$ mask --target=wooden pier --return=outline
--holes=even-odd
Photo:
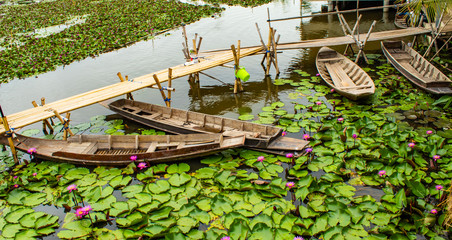
[[[189,66],[180,65],[132,79],[115,84],[57,101],[9,115],[7,117],[10,127],[17,129],[28,125],[34,123],[45,120],[56,115],[69,112],[77,109],[138,90],[168,81],[168,79],[175,79],[228,63],[234,61],[234,57],[233,53],[229,48],[220,50],[206,51],[200,54],[200,62]],[[283,43],[277,44],[277,50],[284,50],[328,46],[353,44],[354,40],[348,36],[338,37],[303,41],[290,43]],[[388,39],[405,37],[430,33],[430,31],[423,28],[410,28],[404,29],[379,32],[372,33],[368,41],[379,41]],[[252,47],[241,47],[239,58],[245,57],[251,55],[265,52],[263,46],[254,46]],[[5,132],[4,126],[0,126],[0,135]],[[362,38],[365,38],[364,33]]]

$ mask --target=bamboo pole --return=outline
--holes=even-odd
[[[65,125],[64,123],[63,139],[66,140],[67,140],[68,134],[68,128],[69,130],[68,126],[70,119],[70,113],[68,113],[70,112],[66,113],[66,120],[67,118]]]
[[[266,63],[266,75],[269,75],[271,60],[271,52],[272,32],[273,30],[270,26],[269,28],[269,34],[267,46],[267,51],[266,58],[267,56]]]
[[[442,47],[441,45],[441,47],[434,55],[429,61],[432,61],[438,54],[447,44],[452,38],[452,35],[451,35],[448,40],[447,40],[445,44],[444,43]]]
[[[170,105],[167,98],[165,94],[158,78],[156,74],[154,74],[153,77],[157,85],[158,86],[163,99],[167,107],[170,107]]]
[[[17,155],[17,154],[14,143],[12,137],[13,137],[13,133],[9,126],[7,119],[2,110],[1,106],[0,105],[0,110],[2,122],[5,129],[5,131],[8,137],[8,141],[11,151],[15,164],[18,164],[19,162]],[[8,136],[9,135],[11,136]]]
[[[275,40],[276,28],[272,33],[272,48],[273,48],[272,52],[273,56],[272,57],[272,61],[275,67],[277,75],[279,75],[280,71],[279,70],[278,64],[277,53],[276,48],[277,50],[277,44]],[[278,38],[279,40],[279,35]]]
[[[121,82],[122,82],[128,81],[128,77],[126,74],[126,78],[125,80],[120,72],[118,72],[117,75],[119,78]],[[134,100],[134,99],[131,93],[129,92],[130,93],[126,93],[126,98],[129,99]]]
[[[233,54],[234,62],[234,76],[235,80],[234,85],[234,94],[237,94],[238,92],[238,86],[236,74],[238,70],[238,62],[236,49],[234,45],[231,45],[231,49]]]
[[[69,128],[69,120],[62,117],[61,116],[58,112],[57,110],[53,110],[53,111],[55,115],[60,121],[63,125],[64,132],[65,131],[66,131],[72,136],[74,136],[74,134]],[[67,138],[67,133],[66,136]],[[65,138],[64,140],[66,140]]]
[[[43,127],[43,132],[47,135],[48,133],[46,127],[50,128],[49,129],[50,134],[53,134],[54,130],[52,126],[48,120],[46,119],[42,121]],[[35,108],[40,106],[34,101],[32,101],[32,103]]]
[[[172,68],[168,68],[168,91],[169,106],[171,106],[171,97],[172,91],[170,90],[169,89],[172,88]]]
[[[436,40],[440,35],[445,26],[452,20],[452,18],[450,18],[446,23],[438,32],[438,33],[434,38],[430,44],[428,48],[424,54],[423,57],[425,58],[428,54],[434,42],[436,42]]]
[[[45,97],[42,97],[41,100],[41,106],[44,106],[46,104],[45,99]],[[55,125],[52,119],[53,118],[49,118],[50,122],[51,125]],[[52,134],[53,132],[53,127],[51,132]]]

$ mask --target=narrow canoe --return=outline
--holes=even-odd
[[[107,101],[100,103],[104,106],[109,108],[113,111],[118,113],[124,117],[140,123],[147,126],[175,134],[209,133],[221,133],[225,136],[245,135],[245,147],[252,148],[258,150],[265,150],[270,153],[282,155],[285,151],[294,153],[298,151],[302,151],[309,142],[304,140],[281,136],[283,131],[282,129],[277,127],[253,123],[184,110],[124,99],[112,101]]]
[[[415,85],[428,92],[435,94],[452,94],[452,81],[432,64],[424,58],[417,52],[402,41],[386,41],[381,43],[382,51],[390,63],[402,74]]]
[[[35,148],[37,152],[33,155],[39,159],[85,165],[106,165],[111,166],[126,165],[130,163],[132,155],[137,157],[136,162],[147,162],[152,163],[177,161],[204,156],[232,148],[243,146],[245,140],[244,136],[225,137],[221,134],[198,134],[176,135],[96,135],[78,135],[71,137],[66,141],[62,140],[54,140],[29,137],[18,134],[14,140],[15,145],[18,150],[26,152],[31,148]],[[7,138],[3,136],[0,139],[0,144],[8,144]]]
[[[375,86],[373,81],[367,73],[351,60],[332,49],[327,47],[322,47],[317,54],[316,63],[317,69],[320,75],[327,85],[334,89],[338,93],[350,99],[355,100],[373,95],[375,91]]]
[[[395,26],[399,28],[406,29],[408,26],[407,22],[407,18],[409,18],[409,16],[407,15],[405,15],[397,13],[395,16],[394,23]]]

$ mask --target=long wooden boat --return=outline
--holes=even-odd
[[[388,60],[395,68],[414,84],[425,91],[435,94],[452,94],[452,81],[432,64],[424,58],[417,52],[402,41],[386,41],[381,43],[382,51]]]
[[[398,13],[395,15],[394,24],[395,26],[399,28],[406,29],[408,26],[407,22],[407,18],[409,18],[409,15],[406,15]]]
[[[304,140],[281,136],[283,131],[281,128],[242,121],[200,113],[178,109],[141,102],[124,99],[113,101],[105,101],[100,104],[127,118],[147,126],[175,134],[212,133],[221,133],[225,136],[245,135],[245,147],[247,147],[275,154],[283,155],[286,151],[295,153],[302,150],[309,142]]]
[[[373,95],[375,91],[375,86],[373,81],[367,73],[351,60],[328,47],[322,47],[317,54],[316,63],[317,69],[320,75],[327,85],[334,89],[338,93],[350,99],[355,100]]]
[[[152,163],[176,161],[205,156],[211,154],[231,148],[244,146],[245,136],[224,137],[222,134],[198,134],[176,135],[84,135],[78,135],[68,138],[68,140],[54,140],[29,137],[17,134],[14,140],[16,149],[26,152],[33,148],[37,151],[33,155],[40,159],[86,165],[108,165],[113,166],[130,164],[132,156],[136,156],[136,162],[148,162]],[[0,139],[0,144],[8,144],[7,137],[3,136]]]

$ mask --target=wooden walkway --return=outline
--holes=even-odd
[[[142,89],[156,84],[153,75],[156,74],[160,82],[168,81],[168,69],[166,69],[126,81],[111,85],[51,103],[12,114],[7,116],[10,127],[17,129],[43,120],[54,116],[54,110],[60,113],[65,113],[112,98],[123,95],[127,93]],[[179,65],[172,68],[172,79],[177,78],[225,64],[234,60],[231,49],[224,49],[222,50],[215,50],[203,53],[208,53],[200,62],[189,66]],[[284,50],[315,47],[351,44],[355,43],[349,36],[311,40],[292,43],[286,43],[278,44],[277,50]],[[430,33],[430,31],[422,28],[409,28],[403,29],[372,33],[368,41],[377,41]],[[242,47],[240,51],[240,58],[255,54],[260,53],[264,50],[262,46],[255,46],[251,47]],[[0,127],[0,134],[6,132],[2,124]],[[366,34],[361,34],[360,39],[364,39]]]
[[[33,108],[9,115],[7,117],[10,127],[17,129],[43,120],[55,116],[54,110],[61,114],[62,113],[68,112],[112,98],[131,92],[145,88],[156,84],[153,75],[156,74],[160,82],[168,81],[168,69],[152,73],[123,82],[111,85],[81,94]],[[233,55],[231,49],[229,52],[225,52],[213,55],[207,58],[203,59],[198,63],[189,66],[179,65],[172,68],[172,79],[186,76],[190,74],[208,69],[233,61]],[[262,46],[240,50],[240,57],[248,56],[263,50]],[[0,125],[0,135],[5,132],[4,126]]]

